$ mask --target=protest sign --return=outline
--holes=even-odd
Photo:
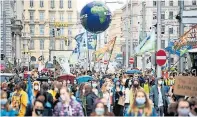
[[[174,93],[174,94],[178,95],[187,96],[192,96],[190,97],[194,96],[197,96],[197,77],[183,76],[178,76],[175,78]]]

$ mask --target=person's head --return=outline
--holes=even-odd
[[[144,91],[145,90],[137,90],[135,94],[134,95],[134,100],[132,104],[131,105],[131,111],[136,112],[140,109],[144,109],[144,110],[147,115],[151,115],[152,111],[152,106],[151,108],[150,99],[149,101],[148,97]]]
[[[119,80],[118,79],[115,83],[115,87],[120,87],[121,84]]]
[[[133,87],[135,88],[139,88],[140,84],[140,82],[138,78],[134,78],[133,81]]]
[[[161,86],[162,84],[163,86],[164,79],[162,77],[157,79],[157,84]]]
[[[62,87],[60,90],[60,96],[63,103],[67,101],[69,102],[71,98],[70,99],[70,95],[68,89],[66,87]]]
[[[95,88],[99,85],[98,84],[97,80],[93,80],[92,83],[92,87]]]
[[[100,102],[96,102],[95,106],[95,110],[96,116],[104,116],[105,114],[105,106],[103,102],[99,101]]]
[[[123,85],[125,85],[127,79],[125,75],[123,78],[122,76],[121,83]]]
[[[67,83],[67,84],[71,84],[71,82],[68,78]]]
[[[167,112],[169,117],[170,116],[175,116],[176,114],[176,109],[177,103],[171,103],[169,106]]]
[[[190,109],[193,114],[197,115],[197,98],[195,97],[191,98],[189,101],[190,105]]]
[[[34,90],[39,91],[40,89],[40,83],[38,81],[34,81],[33,84],[33,86]]]
[[[178,116],[188,116],[190,112],[189,102],[187,100],[181,99],[178,101],[178,103],[176,108]]]
[[[25,82],[19,82],[17,83],[15,88],[17,92],[21,90],[25,90],[26,89],[26,85]]]
[[[35,100],[33,108],[33,112],[38,116],[42,116],[44,111],[44,102],[40,100],[36,99],[38,100]]]
[[[1,90],[6,91],[7,91],[8,87],[8,84],[5,82],[4,81],[1,85]]]
[[[125,88],[130,88],[132,85],[132,80],[131,79],[127,79],[125,84]]]
[[[8,100],[7,99],[7,93],[5,91],[1,91],[1,106],[5,106]]]
[[[75,78],[74,83],[75,86],[77,84],[77,80]]]
[[[41,87],[42,87],[43,91],[46,92],[47,92],[49,88],[49,84],[45,82],[44,82]]]
[[[92,88],[89,84],[85,84],[83,88],[82,93],[86,96],[90,93],[92,93]]]

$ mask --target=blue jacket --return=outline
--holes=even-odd
[[[12,109],[10,111],[4,110],[6,109],[1,109],[1,113],[0,116],[17,116],[18,112]]]
[[[157,107],[158,107],[159,96],[158,87],[159,86],[155,85],[153,86],[152,87],[149,95],[150,97],[150,98],[154,104],[155,110],[156,108]],[[163,85],[162,84],[161,90],[163,102],[164,106],[168,106],[169,102],[168,97],[167,98],[166,93]]]
[[[138,114],[137,115],[134,113],[128,113],[128,112],[124,115],[126,116],[144,116],[144,115],[138,112]],[[149,116],[157,116],[156,110],[153,108],[152,109],[152,114]]]

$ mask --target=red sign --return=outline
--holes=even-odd
[[[167,56],[166,52],[163,50],[159,50],[156,54],[156,62],[159,66],[163,66],[166,62]]]
[[[106,60],[104,60],[104,64],[107,64],[109,62]]]
[[[134,58],[130,58],[129,61],[130,64],[133,64],[134,62]]]

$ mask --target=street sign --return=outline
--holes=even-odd
[[[134,63],[134,58],[131,57],[129,60],[129,63],[132,64]]]
[[[166,63],[167,55],[165,51],[161,49],[162,50],[159,50],[156,54],[156,63],[160,66],[162,66]]]
[[[106,60],[104,60],[104,64],[107,64],[109,62]]]

